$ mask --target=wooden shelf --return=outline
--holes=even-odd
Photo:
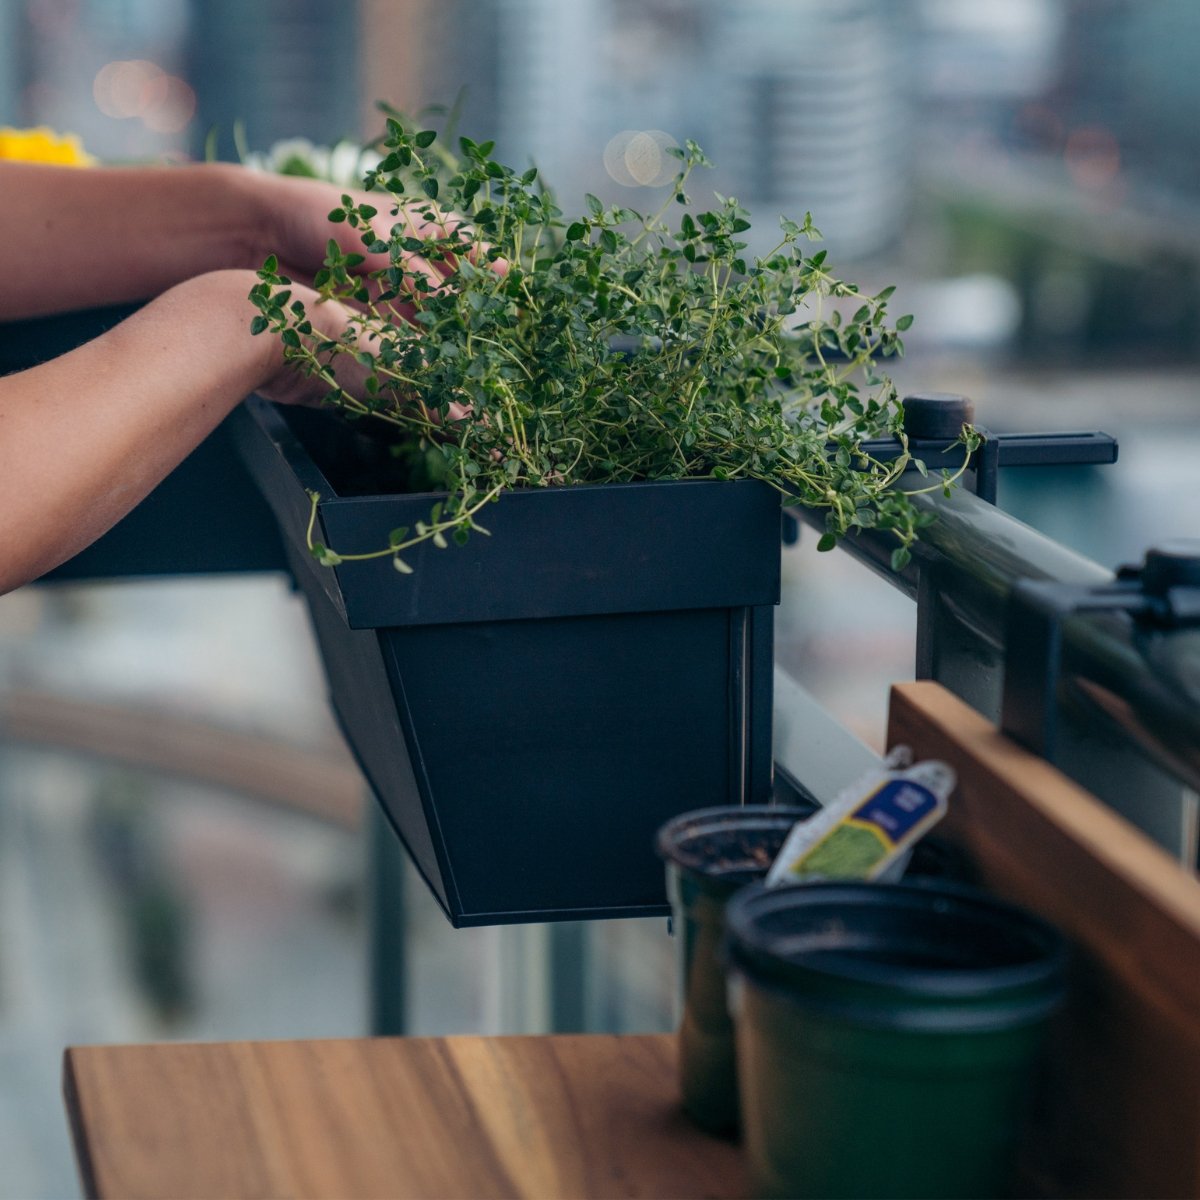
[[[746,1194],[740,1154],[735,1144],[700,1133],[682,1114],[678,1102],[673,1036],[468,1037],[84,1047],[65,1052],[64,1088],[85,1194],[115,1200],[244,1198],[492,1197],[734,1197]]]

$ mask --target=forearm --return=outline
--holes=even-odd
[[[98,339],[58,359],[25,372],[0,379],[0,594],[44,573],[95,540],[142,499],[249,393],[271,381],[282,369],[281,353],[273,338],[249,336],[252,308],[242,297],[248,288],[246,272],[233,272],[196,279],[171,290]]]
[[[150,298],[190,277],[221,268],[258,266],[268,234],[262,183],[243,169],[220,165],[72,170],[27,163],[0,162],[0,321]]]

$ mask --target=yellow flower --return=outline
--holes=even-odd
[[[31,129],[20,130],[9,127],[0,127],[0,160],[4,159],[44,163],[73,167],[85,167],[93,165],[96,160],[85,151],[79,138],[72,134],[59,135],[49,128],[43,126]]]

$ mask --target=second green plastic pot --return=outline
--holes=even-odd
[[[768,1197],[983,1197],[1009,1194],[1016,1143],[1037,1054],[1049,1016],[1062,1000],[1066,950],[1059,935],[1041,920],[961,884],[910,884],[824,884],[745,890],[728,904],[729,954],[734,974],[737,1054],[743,1130],[753,1195]]]
[[[667,864],[667,890],[672,909],[682,1009],[679,1037],[680,1081],[684,1108],[696,1123],[712,1133],[733,1133],[738,1125],[734,1035],[726,1000],[726,977],[719,953],[725,936],[724,914],[726,903],[738,889],[763,877],[793,825],[816,811],[815,807],[731,806],[695,810],[666,823],[658,832],[657,851]]]

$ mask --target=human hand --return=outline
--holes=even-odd
[[[294,358],[287,358],[280,338],[265,333],[256,337],[250,333],[250,322],[256,311],[247,299],[250,289],[258,283],[258,274],[247,270],[231,270],[203,276],[181,287],[202,287],[219,292],[221,302],[240,315],[239,349],[253,342],[254,365],[249,390],[278,403],[318,407],[335,386],[349,398],[364,401],[368,396],[365,384],[369,371],[351,354],[332,355],[328,366],[318,373],[306,373]],[[288,289],[293,299],[302,302],[314,330],[307,340],[353,341],[358,350],[370,352],[374,349],[370,327],[362,322],[360,314],[336,300],[322,298],[312,287],[293,282]],[[468,418],[471,409],[463,404],[450,403],[447,418],[452,422]]]
[[[365,256],[355,272],[364,275],[390,266],[388,253],[370,253],[366,248],[372,239],[345,222],[330,222],[329,212],[342,207],[342,197],[348,194],[356,205],[366,204],[378,210],[370,220],[371,231],[378,240],[387,241],[397,223],[403,225],[407,234],[418,239],[444,239],[466,224],[461,217],[441,212],[427,200],[400,205],[388,194],[345,189],[323,181],[293,177],[251,174],[245,185],[253,190],[260,217],[259,257],[254,266],[271,254],[276,256],[281,274],[309,286],[325,261],[329,239],[335,241],[343,253],[353,253]],[[440,287],[457,266],[452,258],[424,258],[414,251],[401,254],[410,296],[419,301],[412,278],[423,277],[432,289]],[[414,303],[396,305],[401,315],[411,319]],[[502,260],[491,265],[501,275],[508,267]],[[481,251],[472,252],[472,261],[478,261]]]

